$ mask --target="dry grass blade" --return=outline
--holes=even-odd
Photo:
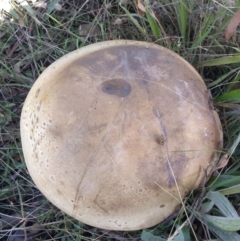
[[[225,34],[225,39],[228,41],[232,36],[237,27],[240,23],[240,10],[238,11],[237,11],[231,20],[226,29]]]

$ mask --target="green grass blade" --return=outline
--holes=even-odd
[[[236,84],[240,81],[240,75],[238,73],[239,70],[238,70],[235,72],[237,76],[236,77],[232,82],[231,81],[227,87],[227,91],[230,91],[234,86]]]
[[[204,202],[201,207],[201,211],[204,213],[206,213],[210,212],[214,205],[215,204],[211,201],[207,201],[209,202]]]
[[[186,0],[181,0],[179,4],[178,11],[179,21],[181,34],[182,36],[184,41],[186,41],[187,37],[187,26],[188,14],[188,10],[186,6]]]
[[[222,101],[230,101],[236,103],[240,103],[240,89],[236,89],[236,90],[231,91],[222,95],[221,95],[214,99],[215,102]]]
[[[219,240],[224,241],[228,240],[231,241],[239,241],[240,239],[240,235],[238,233],[234,232],[227,231],[223,230],[220,228],[216,226],[210,222],[207,223],[207,228],[217,235],[220,239],[216,239],[219,241]]]
[[[218,208],[224,216],[234,218],[239,218],[238,214],[228,199],[222,194],[216,191],[211,191],[207,193],[205,197],[206,198],[212,201]]]
[[[173,241],[186,241],[185,238],[184,234],[183,233],[181,228],[179,232],[172,240]]]
[[[184,238],[184,241],[191,241],[191,237],[189,231],[189,230],[185,225],[181,230],[182,233]]]
[[[222,82],[226,79],[231,75],[236,73],[240,70],[239,66],[238,68],[236,68],[223,75],[214,81],[208,84],[207,87],[210,88]]]
[[[201,45],[203,41],[207,38],[212,30],[213,26],[214,17],[211,13],[211,15],[207,15],[204,19],[203,26],[199,32],[189,51],[190,51],[190,53]]]
[[[154,235],[150,232],[143,230],[141,234],[141,240],[144,241],[167,241],[167,240]]]
[[[149,39],[146,33],[145,28],[144,30],[138,22],[127,9],[120,4],[120,7],[124,10],[126,14],[132,22],[138,29],[141,33]]]
[[[230,146],[228,153],[229,151],[229,155],[232,155],[235,151],[240,142],[240,133],[239,133],[236,139],[233,143],[231,147]]]
[[[49,18],[55,22],[60,26],[57,27],[62,27],[64,29],[70,34],[74,37],[78,38],[77,39],[81,38],[79,36],[72,32],[61,23],[55,18],[50,15],[47,14]]]
[[[22,82],[21,78],[17,76],[13,70],[7,66],[4,62],[0,60],[0,67],[2,65],[9,73],[10,74],[13,76],[15,77],[13,78],[16,78],[21,84]]]
[[[211,34],[215,28],[215,21],[216,23],[217,19],[222,18],[222,17],[226,11],[227,10],[223,8],[219,8],[219,10],[215,13],[213,13],[209,11],[204,14],[204,18],[201,24],[201,27],[197,34],[189,51],[190,53],[192,52],[200,46],[202,46],[203,45],[205,40],[208,40],[212,38],[212,36]]]
[[[211,217],[214,217],[212,216],[203,214],[199,212],[194,212],[196,216],[199,220],[206,225],[206,227],[214,233],[217,234],[215,235],[221,239],[217,239],[217,240],[226,241],[224,240],[238,241],[240,240],[240,236],[238,233],[231,231],[227,231],[221,228],[225,224],[225,221],[219,220],[213,220]],[[215,224],[214,221],[217,221],[218,223],[218,225]],[[211,218],[207,218],[207,216],[211,216],[209,217]],[[221,227],[219,227],[220,225]]]
[[[148,8],[149,7],[144,8],[146,9],[146,15],[152,31],[155,38],[157,39],[161,38],[161,31],[159,27],[157,22],[150,12]]]
[[[187,38],[187,27],[188,25],[187,20],[188,22],[189,9],[188,11],[186,0],[180,0],[176,5],[176,1],[172,1],[174,5],[175,14],[177,17],[177,21],[183,42],[186,42]],[[191,8],[192,6],[191,1],[187,3],[190,7]]]
[[[222,230],[229,231],[236,231],[240,230],[240,217],[238,218],[219,217],[218,216],[205,215],[206,220],[210,222],[216,226],[222,229]]]
[[[235,54],[237,55],[230,56],[219,58],[214,59],[206,61],[201,62],[198,66],[199,67],[214,66],[225,65],[229,64],[240,63],[240,54]]]
[[[210,184],[210,186],[205,189],[210,190],[216,190],[214,189],[225,187],[225,188],[240,184],[240,176],[223,175],[220,176],[216,178],[217,177],[210,178],[210,181],[212,178],[212,184]]]
[[[236,185],[235,185],[231,187],[219,190],[220,193],[224,195],[229,195],[236,194],[240,193],[240,184]]]

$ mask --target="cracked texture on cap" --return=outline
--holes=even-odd
[[[205,84],[193,67],[176,54],[167,49],[150,43],[118,40],[93,44],[67,54],[48,67],[37,80],[30,91],[23,107],[21,119],[21,134],[24,156],[30,175],[41,192],[56,206],[73,217],[87,224],[105,229],[116,230],[137,230],[153,226],[165,219],[179,208],[182,199],[192,190],[198,188],[218,158],[222,145],[222,133],[221,126],[217,113],[213,108]]]

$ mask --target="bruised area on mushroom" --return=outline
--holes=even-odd
[[[153,226],[168,217],[179,205],[186,194],[200,185],[204,176],[210,169],[218,157],[217,149],[221,149],[222,134],[218,117],[215,111],[210,108],[208,95],[203,81],[193,68],[185,61],[172,52],[159,46],[143,42],[123,41],[110,41],[110,42],[95,44],[70,53],[49,67],[35,83],[24,105],[21,121],[21,132],[25,159],[32,178],[43,194],[60,209],[83,222],[100,228],[116,230],[135,230]]]
[[[106,81],[101,84],[101,90],[105,93],[112,95],[115,95],[119,97],[125,97],[129,95],[131,91],[131,87],[125,80],[121,79],[114,79]]]

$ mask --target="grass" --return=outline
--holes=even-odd
[[[41,1],[15,1],[5,0],[0,15],[0,166],[0,240],[85,240],[136,240],[151,241],[172,240],[176,241],[203,240],[240,240],[239,232],[240,228],[239,208],[240,198],[240,164],[239,160],[240,152],[239,142],[240,124],[240,104],[239,74],[240,64],[239,43],[240,33],[238,27],[230,41],[225,41],[224,32],[229,22],[240,5],[239,1],[216,0],[212,1],[174,0],[142,1],[147,13],[140,12],[134,1],[82,0],[77,1],[53,0],[46,5]],[[116,39],[131,39],[152,42],[159,44],[171,49],[182,56],[194,66],[202,76],[214,99],[214,106],[217,110],[222,122],[224,134],[224,151],[229,154],[227,165],[215,170],[212,176],[202,189],[192,192],[184,201],[184,207],[167,220],[151,229],[133,232],[116,232],[102,230],[85,225],[64,214],[47,201],[37,189],[29,176],[25,166],[21,148],[19,129],[19,122],[22,105],[27,94],[34,82],[47,66],[65,54],[80,47],[96,42]]]

